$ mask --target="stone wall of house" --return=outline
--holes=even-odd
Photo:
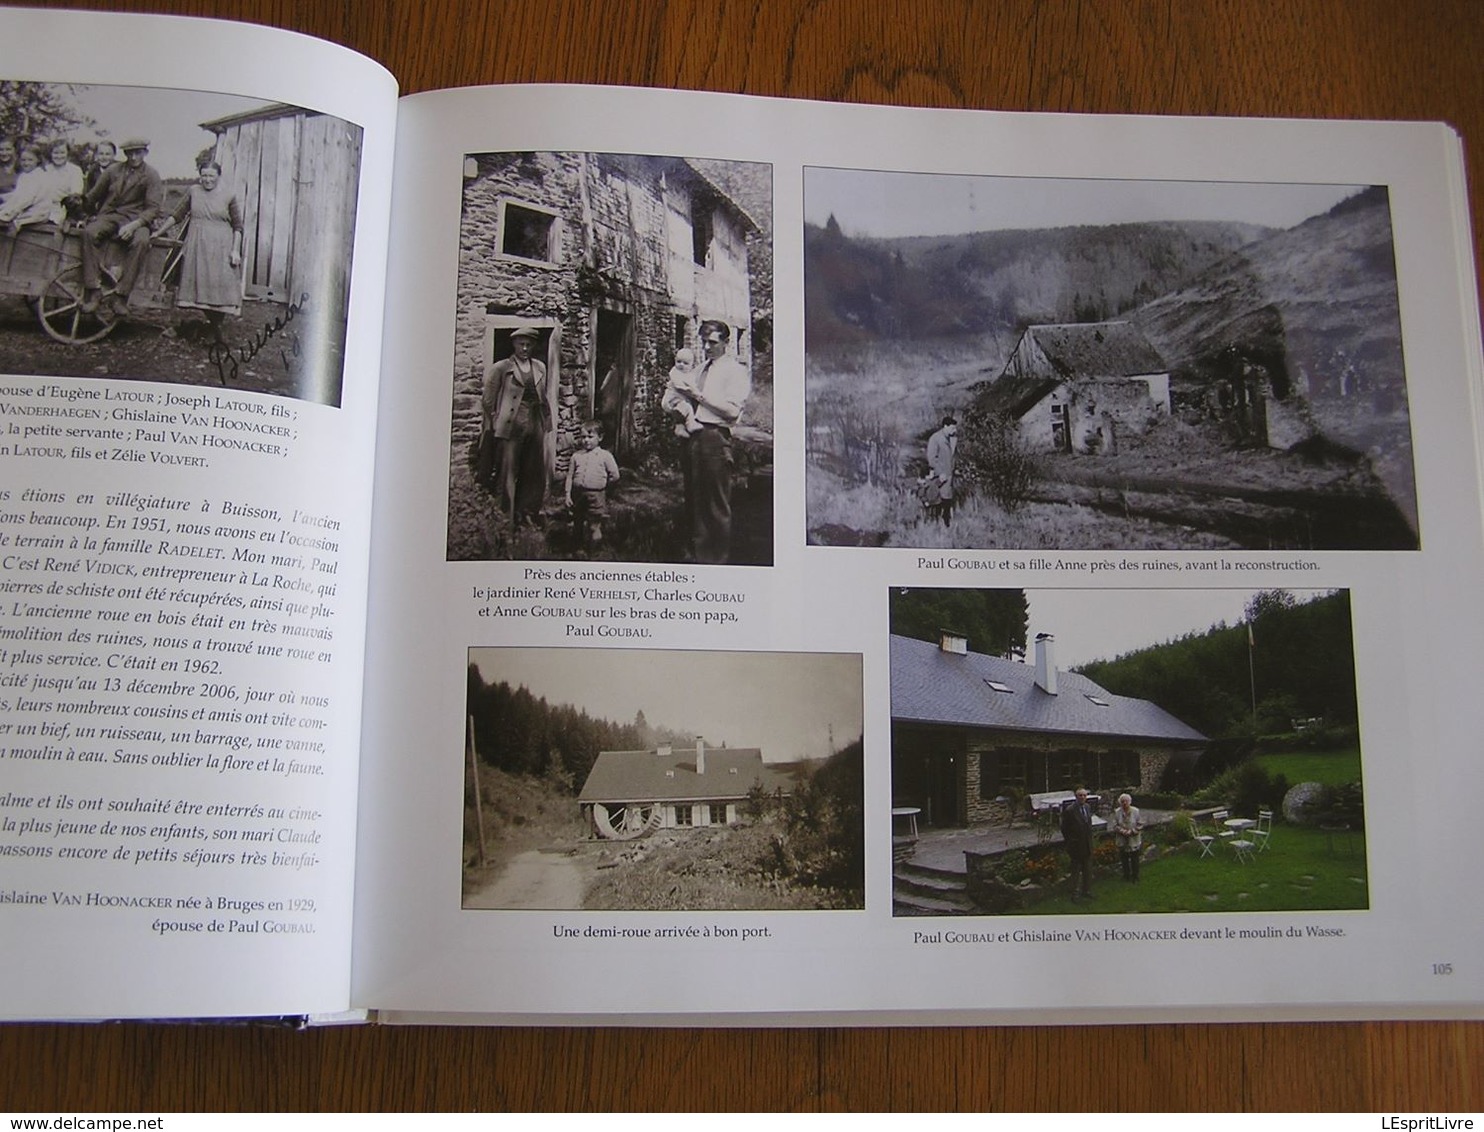
[[[981,798],[981,772],[983,755],[992,750],[997,744],[993,739],[971,737],[968,741],[965,763],[967,818],[968,825],[1006,823],[1011,816],[1005,803],[992,799]]]
[[[546,363],[556,371],[556,473],[561,475],[582,421],[594,407],[595,308],[603,307],[632,317],[635,364],[628,417],[636,452],[650,447],[665,432],[660,400],[666,375],[673,364],[676,310],[667,290],[667,219],[657,171],[642,159],[559,153],[496,153],[472,157],[474,176],[465,178],[455,319],[455,379],[453,435],[456,450],[463,450],[477,436],[490,315],[555,325],[557,345]],[[555,259],[552,263],[531,262],[499,255],[501,199],[556,213]]]
[[[1066,388],[1059,386],[1044,397],[1020,417],[1017,428],[1022,442],[1035,451],[1055,450],[1052,408],[1066,402]]]
[[[1144,378],[1124,380],[1102,380],[1078,383],[1072,396],[1071,413],[1074,451],[1086,454],[1111,454],[1116,451],[1119,433],[1143,434],[1163,413],[1152,395],[1149,384]]]
[[[1146,793],[1156,791],[1163,778],[1165,770],[1174,753],[1164,748],[1146,748],[1139,749],[1140,777],[1141,785],[1136,788],[1130,788],[1129,792],[1137,797],[1140,790]]]

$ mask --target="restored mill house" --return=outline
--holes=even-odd
[[[511,354],[510,332],[527,325],[541,332],[535,355],[547,364],[556,434],[554,468],[563,469],[582,419],[596,417],[605,424],[605,445],[624,463],[649,449],[667,429],[659,401],[678,348],[699,349],[699,323],[714,318],[731,327],[732,352],[749,366],[752,336],[747,236],[758,231],[757,223],[713,181],[685,159],[614,154],[525,152],[475,154],[465,158],[455,334],[455,449],[462,449],[477,435],[482,381],[487,364]]]
[[[1078,784],[1105,795],[1155,789],[1173,754],[1204,747],[1208,738],[1149,701],[1114,695],[1085,677],[1055,668],[1054,638],[1043,634],[1035,643],[1034,664],[969,652],[964,638],[945,631],[938,644],[893,635],[890,640],[893,805],[919,807],[922,825],[942,828],[1006,822],[1027,795],[1073,790]]]
[[[362,143],[362,128],[338,118],[283,103],[200,123],[217,137],[212,151],[225,183],[233,188],[244,213],[243,270],[245,298],[295,306],[293,326],[303,364],[319,370],[307,376],[306,396],[328,403],[339,404]]]
[[[1021,437],[1035,450],[1093,454],[1115,452],[1119,431],[1141,434],[1158,418],[1170,412],[1170,373],[1164,361],[1140,330],[1128,321],[1030,326],[1023,333],[1002,372],[981,394],[976,409],[1006,414],[1018,424]]]
[[[792,791],[790,779],[766,766],[758,749],[709,748],[699,736],[692,750],[663,747],[653,750],[600,752],[577,799],[592,834],[607,839],[629,839],[660,829],[683,829],[737,824],[749,792],[756,786],[767,793]]]

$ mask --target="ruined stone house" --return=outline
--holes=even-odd
[[[1311,379],[1301,368],[1297,381],[1290,380],[1281,352],[1259,350],[1231,345],[1219,354],[1214,365],[1214,378],[1204,387],[1205,413],[1227,423],[1241,442],[1287,451],[1319,433],[1309,403]],[[1354,374],[1343,373],[1336,385],[1339,396],[1348,396],[1347,384]]]
[[[1026,796],[1070,791],[1080,784],[1106,796],[1157,789],[1167,764],[1178,752],[1202,749],[1210,740],[1150,701],[1115,695],[1080,674],[1057,670],[1052,636],[1037,638],[1033,664],[970,652],[964,637],[946,631],[937,644],[895,635],[890,638],[892,805],[918,809],[922,826],[943,828],[1006,822]]]
[[[1094,454],[1115,452],[1120,431],[1141,434],[1170,409],[1170,373],[1164,361],[1140,330],[1127,320],[1097,323],[1037,325],[1026,328],[1000,375],[983,391],[974,408],[1004,414],[1017,423],[1022,439],[1035,450]]]
[[[482,382],[487,364],[511,354],[510,331],[529,324],[542,333],[535,352],[548,368],[556,433],[553,471],[561,474],[583,418],[596,417],[605,423],[605,445],[624,463],[633,463],[660,442],[667,428],[659,401],[678,348],[699,349],[699,324],[716,319],[731,327],[733,353],[747,366],[753,344],[747,239],[758,231],[757,223],[712,180],[685,159],[612,154],[528,152],[469,155],[465,160],[455,336],[454,449],[461,452],[477,436]]]

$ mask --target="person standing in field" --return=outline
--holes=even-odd
[[[931,490],[927,496],[927,513],[929,518],[940,518],[946,526],[951,524],[954,495],[954,479],[958,438],[958,422],[951,414],[943,418],[940,428],[932,434],[927,443],[926,454],[930,480],[929,487],[935,490],[935,496]]]

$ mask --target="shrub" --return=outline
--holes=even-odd
[[[1025,850],[1011,850],[999,856],[995,861],[995,873],[999,880],[1013,886],[1027,881],[1043,886],[1054,883],[1060,877],[1061,869],[1058,852],[1029,852]]]
[[[1030,856],[1022,850],[1013,850],[1005,853],[999,858],[996,871],[999,877],[1007,883],[1012,884],[1017,884],[1029,877]]]
[[[1060,867],[1056,857],[1049,853],[1028,859],[1026,866],[1026,878],[1033,883],[1044,885],[1054,883],[1060,874]]]
[[[1259,809],[1268,808],[1277,811],[1289,787],[1286,777],[1281,774],[1273,778],[1259,762],[1248,759],[1223,772],[1190,798],[1198,804],[1229,803],[1232,809],[1241,816],[1255,816]]]
[[[1170,845],[1178,845],[1191,841],[1195,835],[1195,825],[1193,816],[1190,812],[1182,810],[1176,813],[1171,821],[1162,827],[1163,831],[1163,839]]]
[[[966,421],[958,455],[966,464],[970,479],[981,487],[989,497],[1008,511],[1012,511],[1028,500],[1031,490],[1042,476],[1038,457],[1021,440],[1017,425],[1007,415],[996,413],[971,413]]]
[[[1310,728],[1295,734],[1292,745],[1308,750],[1336,750],[1358,746],[1358,730],[1352,723]]]
[[[1233,798],[1233,808],[1240,816],[1254,817],[1259,809],[1279,809],[1289,785],[1284,775],[1271,776],[1263,766],[1253,761],[1248,761],[1235,768]]]
[[[1365,825],[1362,786],[1358,782],[1336,787],[1326,787],[1321,791],[1317,807],[1319,824],[1324,825],[1345,825],[1354,830],[1363,830]]]

